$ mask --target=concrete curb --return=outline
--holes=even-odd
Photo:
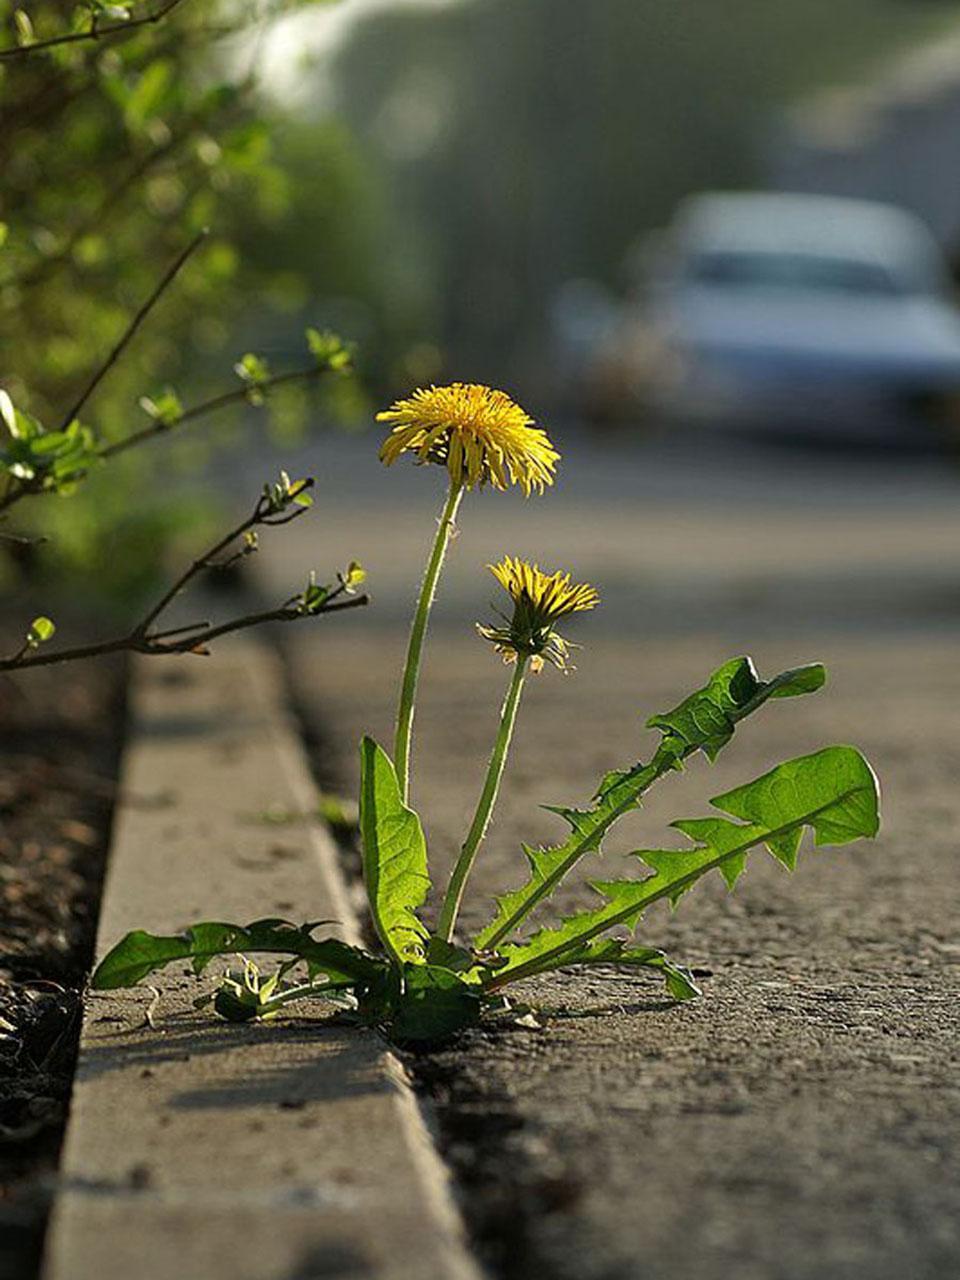
[[[322,1029],[306,1019],[264,1026],[219,1025],[191,1006],[199,988],[179,965],[158,976],[155,1001],[149,992],[95,994],[88,1001],[61,1175],[46,1250],[43,1280],[170,1280],[312,1280],[323,1276],[382,1280],[478,1280],[443,1168],[400,1064],[372,1032]],[[224,645],[210,662],[142,663],[135,673],[132,722],[100,923],[98,955],[132,927],[171,932],[198,918],[244,921],[270,915],[339,921],[336,931],[349,940],[358,933],[331,841],[312,821],[270,828],[256,817],[271,806],[308,814],[314,793],[296,731],[283,711],[283,689],[276,663],[260,647],[248,643]]]

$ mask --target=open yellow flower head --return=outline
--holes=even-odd
[[[488,484],[503,491],[511,484],[519,484],[527,496],[552,484],[559,455],[547,435],[505,392],[479,384],[458,383],[415,390],[410,397],[396,401],[389,410],[377,414],[377,421],[394,424],[391,432],[380,449],[380,459],[389,466],[404,452],[416,453],[418,461],[445,464],[454,483],[470,489]]]
[[[570,614],[595,608],[601,602],[597,591],[589,584],[571,583],[571,574],[560,571],[547,575],[535,564],[506,556],[499,564],[487,566],[513,600],[513,614],[507,627],[477,626],[481,635],[492,642],[507,661],[515,661],[520,654],[531,656],[533,670],[540,670],[545,659],[562,670],[566,669],[569,644],[552,629],[559,619]]]

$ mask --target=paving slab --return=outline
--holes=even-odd
[[[61,1176],[46,1251],[44,1280],[221,1280],[308,1280],[333,1276],[381,1280],[477,1280],[443,1170],[404,1071],[373,1032],[324,1028],[306,1017],[263,1026],[226,1025],[192,1009],[198,985],[175,965],[155,979],[156,992],[93,993],[88,1000]],[[134,674],[131,725],[98,938],[98,956],[134,926],[168,933],[198,919],[249,920],[270,915],[337,921],[331,930],[352,941],[357,929],[328,836],[312,821],[272,828],[261,820],[266,809],[308,814],[314,794],[293,725],[285,713],[279,672],[263,647],[246,642],[223,644],[213,659],[141,663]]]

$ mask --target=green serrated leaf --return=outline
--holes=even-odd
[[[665,745],[673,749],[679,759],[701,749],[712,761],[732,737],[737,722],[770,698],[796,696],[817,690],[825,683],[826,671],[822,665],[817,664],[785,672],[768,682],[761,682],[750,657],[739,657],[728,662],[713,673],[706,686],[685,700],[671,712],[651,717],[646,726],[663,732]]]
[[[633,946],[623,939],[597,939],[565,952],[561,965],[553,964],[538,972],[546,972],[549,968],[605,965],[636,968],[650,968],[660,971],[669,994],[680,1002],[698,997],[701,993],[688,969],[671,961],[661,949]]]
[[[363,850],[364,879],[375,928],[387,952],[396,963],[422,960],[428,931],[415,912],[424,902],[430,885],[427,862],[426,843],[418,815],[402,803],[399,784],[392,761],[373,739],[364,736],[361,746],[360,827]]]
[[[189,960],[198,975],[215,957],[259,952],[292,955],[305,962],[313,973],[324,973],[333,982],[370,982],[384,969],[382,963],[360,950],[336,939],[315,939],[310,936],[310,926],[298,926],[286,921],[269,919],[243,926],[220,922],[202,922],[177,935],[154,935],[141,929],[129,933],[112,948],[96,968],[90,984],[96,989],[114,989],[134,986],[152,973],[175,961]]]
[[[643,912],[654,902],[665,899],[675,902],[710,870],[734,867],[739,874],[748,851],[761,845],[792,869],[804,827],[813,829],[816,844],[844,844],[859,838],[876,836],[879,826],[879,791],[871,766],[854,747],[835,746],[784,763],[751,782],[713,799],[714,807],[746,820],[745,825],[717,817],[681,820],[672,824],[696,842],[696,848],[673,850],[641,850],[633,854],[655,873],[644,880],[596,881],[591,885],[605,900],[600,907],[563,919],[558,927],[538,931],[527,942],[500,947],[500,955],[508,961],[488,979],[491,987],[568,963],[566,958],[615,925],[635,926]]]
[[[737,723],[774,697],[796,696],[819,689],[826,680],[825,668],[818,664],[787,671],[766,682],[760,680],[751,659],[742,656],[724,664],[712,674],[706,685],[669,712],[652,717],[647,726],[659,729],[663,737],[650,763],[639,763],[631,769],[606,775],[589,810],[544,806],[570,823],[571,835],[564,843],[546,848],[522,847],[532,873],[523,887],[497,897],[497,914],[475,939],[477,950],[497,948],[556,887],[585,854],[599,852],[604,835],[619,818],[639,804],[652,783],[680,766],[685,758],[701,749],[712,759],[732,736]]]

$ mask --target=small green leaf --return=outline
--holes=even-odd
[[[29,14],[24,10],[19,8],[14,11],[14,21],[16,26],[18,42],[21,45],[32,43],[34,36],[34,29]]]
[[[143,130],[170,105],[175,92],[176,75],[173,60],[156,57],[147,64],[134,83],[126,97],[124,113],[127,126],[134,131]]]
[[[305,616],[313,615],[321,611],[331,592],[330,585],[318,584],[315,571],[311,571],[305,588],[296,599],[296,605],[299,612]]]
[[[174,389],[168,387],[161,393],[153,397],[144,396],[140,398],[139,405],[148,415],[164,427],[171,427],[180,421],[184,413],[182,402]]]
[[[340,582],[348,594],[354,594],[359,587],[366,581],[367,571],[356,561],[352,561],[344,572],[339,575]]]
[[[372,917],[378,935],[391,958],[397,963],[422,960],[428,931],[415,912],[424,902],[430,885],[427,862],[426,843],[418,815],[402,803],[398,780],[391,760],[373,739],[365,736],[361,744],[360,829],[363,848],[364,879]]]
[[[247,1022],[258,1018],[263,1012],[257,999],[249,993],[240,991],[233,985],[224,984],[216,992],[213,999],[213,1006],[216,1013],[226,1021],[235,1022]]]
[[[8,392],[4,390],[0,389],[0,416],[12,436],[16,437],[17,431],[16,412]]]
[[[55,633],[56,627],[53,621],[45,616],[37,616],[31,624],[27,636],[27,642],[31,648],[36,648],[43,643],[51,639]]]
[[[242,381],[251,385],[256,386],[266,381],[269,376],[269,367],[265,359],[253,353],[246,353],[234,366],[235,371]]]
[[[341,337],[332,331],[319,331],[314,328],[307,328],[306,335],[309,349],[320,367],[336,372],[348,371],[352,365],[353,353],[351,346],[343,341]]]
[[[477,957],[473,952],[436,936],[430,936],[426,956],[428,964],[435,965],[465,975],[477,969]]]
[[[303,477],[293,481],[285,470],[280,470],[278,481],[263,486],[262,494],[268,505],[269,514],[284,512],[291,505],[308,508],[313,503],[308,491],[314,484],[314,477]]]

